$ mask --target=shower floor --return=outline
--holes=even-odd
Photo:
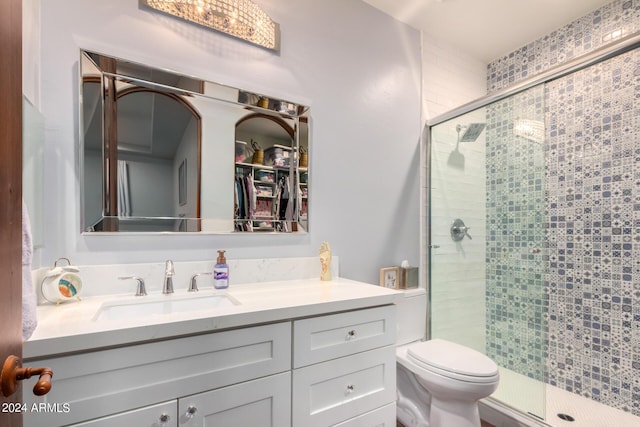
[[[532,379],[504,368],[500,368],[500,388],[491,396],[498,400],[525,413],[538,414],[546,413],[545,424],[555,427],[640,427],[640,418],[623,411],[613,408],[592,400],[550,385],[544,385],[538,381]],[[565,414],[571,416],[575,421],[566,421],[559,418],[556,414]],[[546,408],[543,413],[542,400],[543,387],[545,387],[546,399]]]

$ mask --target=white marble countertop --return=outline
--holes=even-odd
[[[316,279],[308,279],[266,282],[233,286],[223,291],[204,287],[197,293],[176,290],[175,294],[167,295],[152,293],[144,297],[135,297],[130,293],[122,295],[110,295],[86,297],[79,301],[56,305],[42,305],[37,308],[38,326],[33,335],[23,346],[23,358],[27,360],[101,348],[207,332],[341,311],[395,303],[402,299],[402,292],[387,289],[382,287],[341,278],[326,282]],[[134,301],[147,302],[177,298],[195,298],[209,296],[216,293],[227,294],[240,303],[233,306],[149,316],[130,319],[94,320],[103,303],[109,304]]]

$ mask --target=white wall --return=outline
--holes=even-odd
[[[186,128],[176,152],[173,163],[173,199],[175,216],[182,215],[187,218],[193,218],[196,216],[198,191],[197,192],[198,172],[198,159],[197,144],[193,144],[193,141],[197,141],[198,133],[197,119],[192,116]],[[180,170],[183,161],[186,163],[182,166],[186,168],[186,203],[181,207],[179,198]]]
[[[235,170],[233,161],[221,161],[221,159],[232,159],[235,151],[235,135],[235,123],[244,115],[249,113],[245,110],[229,108],[226,104],[211,102],[208,98],[200,97],[193,97],[190,101],[201,117],[201,144],[200,148],[201,164],[200,174],[201,195],[200,199],[201,207],[201,217],[207,219],[202,221],[202,229],[212,231],[226,231],[233,230],[234,195],[234,184]]]
[[[432,337],[445,338],[484,351],[485,321],[484,293],[485,289],[485,156],[484,131],[475,143],[460,143],[459,150],[464,157],[464,169],[448,165],[449,154],[455,149],[457,137],[456,124],[466,125],[470,122],[485,122],[482,111],[437,126],[432,142],[431,183],[431,223],[427,219],[428,209],[426,195],[430,193],[426,186],[427,164],[422,162],[422,187],[423,207],[421,211],[422,231],[422,242],[426,242],[427,229],[431,228],[433,250],[431,261],[431,321]],[[455,50],[433,36],[423,35],[423,110],[427,120],[480,97],[486,93],[486,64],[468,55]],[[450,227],[456,217],[463,219],[470,230],[473,240],[465,239],[461,242],[454,242],[450,236]],[[422,244],[421,270],[427,272],[427,247]],[[422,152],[426,159],[426,145]]]
[[[486,95],[487,64],[466,53],[460,51],[450,46],[445,42],[434,36],[423,34],[422,38],[423,106],[425,117],[428,120],[478,98]]]
[[[420,100],[420,34],[358,0],[299,1],[263,0],[258,2],[281,26],[282,52],[275,54],[225,36],[140,8],[136,0],[64,0],[41,2],[42,67],[41,108],[46,120],[45,205],[48,209],[42,264],[50,264],[56,257],[67,256],[76,264],[157,262],[169,258],[176,260],[215,260],[215,249],[227,249],[228,258],[315,256],[322,241],[328,241],[341,262],[341,276],[377,283],[378,269],[407,259],[415,266],[419,259],[419,178]],[[81,47],[230,85],[310,105],[312,118],[310,230],[309,235],[135,236],[81,236],[77,168],[78,115],[77,62]]]
[[[151,159],[138,156],[128,156],[124,154],[120,154],[118,159],[127,161],[129,184],[129,189],[131,200],[131,215],[140,217],[153,216],[170,216],[174,211],[173,199],[174,171],[172,160],[157,158]]]
[[[22,15],[23,36],[22,43],[23,57],[22,64],[23,94],[37,110],[40,104],[40,56],[41,52],[40,37],[40,7],[39,0],[23,0],[22,5]]]

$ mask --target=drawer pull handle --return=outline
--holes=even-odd
[[[346,392],[347,394],[351,394],[354,390],[354,386],[350,384],[351,385],[347,385],[347,389]]]
[[[159,419],[162,424],[167,423],[171,418],[168,414],[164,413],[160,415]]]
[[[187,418],[191,418],[196,414],[197,410],[196,406],[190,405],[187,409],[185,414]]]
[[[350,340],[355,338],[356,336],[356,331],[354,330],[349,330],[347,334],[347,340]]]

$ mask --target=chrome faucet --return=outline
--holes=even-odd
[[[165,271],[163,287],[163,294],[172,294],[174,291],[173,287],[173,283],[174,269],[172,260],[166,260]]]
[[[197,284],[197,279],[199,276],[206,275],[210,276],[214,274],[211,272],[207,272],[205,273],[201,273],[193,274],[191,278],[190,283],[188,290],[188,292],[195,292],[199,291]]]
[[[127,276],[125,277],[118,277],[119,280],[126,280],[130,279],[135,280],[137,281],[136,296],[146,296],[147,294],[144,281],[141,277],[135,276]]]

